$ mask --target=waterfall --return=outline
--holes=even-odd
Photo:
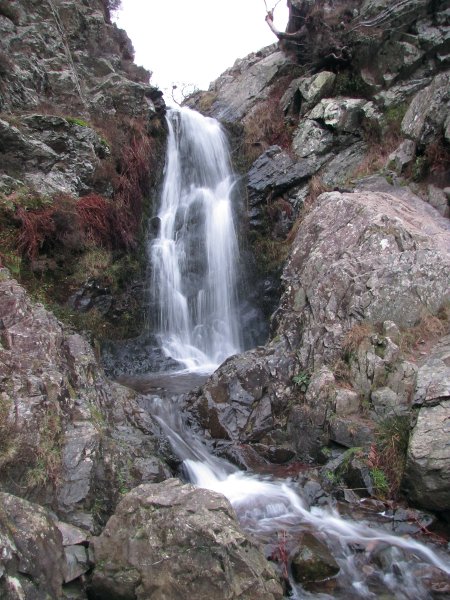
[[[165,354],[185,365],[190,370],[212,371],[229,356],[242,351],[236,293],[236,274],[238,258],[238,244],[233,220],[232,197],[235,180],[232,172],[226,138],[218,122],[187,108],[169,110],[167,118],[169,134],[161,204],[158,214],[159,234],[149,247],[152,266],[152,288],[157,309],[157,323],[159,339]]]

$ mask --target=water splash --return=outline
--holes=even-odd
[[[212,371],[229,356],[241,351],[240,330],[236,296],[236,270],[238,262],[238,247],[232,212],[232,196],[234,184],[226,138],[218,122],[186,108],[169,111],[167,118],[169,134],[163,189],[159,214],[159,235],[152,243],[150,251],[153,268],[152,285],[158,310],[158,327],[161,346],[166,354],[185,365],[188,370]]]

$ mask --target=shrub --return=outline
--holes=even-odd
[[[388,494],[392,498],[396,498],[399,492],[402,479],[405,467],[410,430],[410,420],[409,416],[394,416],[386,419],[377,426],[375,443],[371,447],[368,458],[368,465],[371,469],[371,473],[374,485],[378,493],[384,497]]]
[[[356,352],[363,341],[369,338],[369,336],[375,331],[372,325],[368,323],[360,323],[356,324],[349,329],[345,335],[342,342],[342,347],[344,354],[347,358],[352,354]]]

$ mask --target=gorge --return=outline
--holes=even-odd
[[[0,528],[0,594],[6,598],[246,598],[445,598],[450,594],[449,519],[450,510],[449,221],[449,3],[407,0],[388,7],[380,0],[289,0],[290,22],[279,43],[238,61],[205,92],[194,93],[183,108],[169,110],[145,71],[133,64],[131,42],[111,23],[109,3],[98,0],[0,3],[2,37],[0,104]]]

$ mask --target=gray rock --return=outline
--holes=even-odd
[[[401,405],[397,396],[389,387],[385,387],[375,390],[371,395],[371,402],[375,415],[375,419],[379,419],[382,420],[392,416],[397,416],[403,414],[408,414],[409,410],[409,406]]]
[[[329,419],[327,424],[329,429],[329,439],[347,448],[353,448],[357,447],[368,448],[373,441],[375,437],[372,424],[369,420],[364,421],[358,418],[340,417],[334,417]]]
[[[80,545],[66,546],[64,549],[66,564],[66,573],[64,583],[68,583],[78,578],[89,570],[92,566],[88,558],[88,553],[86,548]]]
[[[414,325],[420,318],[423,309],[436,313],[448,298],[450,228],[448,222],[410,192],[401,196],[369,192],[344,194],[333,192],[320,195],[312,211],[303,220],[292,249],[292,253],[283,275],[285,289],[275,323],[277,331],[288,338],[291,346],[296,348],[302,364],[316,367],[325,361],[331,365],[339,356],[341,340],[352,324],[364,320],[375,323],[392,320],[399,326],[406,327]],[[328,218],[329,213],[334,215],[333,221]]]
[[[389,155],[388,160],[386,165],[388,169],[394,170],[396,173],[400,174],[412,163],[415,158],[416,146],[415,142],[412,140],[404,140],[400,145],[394,152]]]
[[[445,72],[436,76],[430,85],[416,94],[409,107],[403,119],[401,127],[403,135],[417,142],[418,146],[423,146],[437,140],[442,134],[445,121],[448,116],[450,105],[450,75]]]
[[[34,305],[20,286],[3,271],[0,280],[0,377],[2,381],[0,396],[9,435],[4,438],[0,478],[3,489],[15,493],[32,490],[54,509],[63,520],[86,529],[98,528],[99,520],[111,511],[120,494],[119,489],[141,483],[142,471],[134,468],[134,460],[155,458],[158,428],[145,410],[139,407],[136,394],[130,390],[107,381],[95,358],[93,349],[82,336],[65,331],[60,323],[41,305]]]
[[[336,415],[340,417],[344,417],[353,414],[358,413],[360,408],[360,399],[358,393],[352,390],[344,388],[336,388],[335,404],[335,408],[334,408]]]
[[[289,59],[273,45],[236,62],[234,66],[223,73],[216,81],[211,84],[209,91],[215,96],[209,112],[216,118],[226,121],[235,122],[248,115],[254,106],[268,97],[271,83],[275,80],[277,75],[289,64]]]
[[[444,217],[450,217],[450,202],[445,191],[433,185],[429,185],[427,192],[428,198],[428,202]]]
[[[311,107],[318,103],[321,99],[331,95],[336,78],[334,73],[327,71],[322,71],[310,77],[299,78],[298,83],[298,87],[303,101],[302,104],[302,109],[306,109]]]
[[[365,115],[364,108],[368,100],[351,98],[327,98],[321,100],[307,115],[308,119],[313,119],[323,123],[339,132],[346,133],[350,133],[359,132],[362,121]]]
[[[333,134],[327,129],[319,125],[316,121],[309,119],[302,119],[296,131],[293,138],[292,146],[295,153],[299,158],[306,158],[313,154],[324,154],[330,151],[333,146],[334,140]]]
[[[403,487],[409,501],[430,510],[445,511],[450,511],[450,449],[448,441],[450,437],[450,399],[444,399],[438,404],[422,408],[419,412],[416,424],[411,434],[408,451],[406,468],[403,483]]]
[[[62,594],[62,585],[66,576],[64,554],[61,534],[53,522],[49,513],[44,508],[12,495],[0,492],[1,509],[0,514],[0,544],[2,548],[0,559],[0,594],[2,598],[14,600],[49,598],[60,598]]]
[[[94,540],[96,566],[92,580],[92,590],[97,598],[124,599],[158,597],[190,597],[199,600],[222,599],[273,600],[282,598],[283,593],[272,566],[266,560],[260,549],[247,539],[237,523],[233,509],[227,500],[219,494],[173,480],[169,480],[161,484],[149,484],[140,486],[125,496],[101,536]]]
[[[324,165],[320,173],[320,177],[325,185],[331,187],[337,186],[348,183],[355,171],[365,158],[368,146],[365,142],[357,142],[340,151]]]
[[[450,338],[447,336],[435,347],[419,369],[414,404],[418,409],[417,420],[412,430],[409,443],[403,487],[411,501],[425,508],[446,511],[450,510],[450,427]]]

